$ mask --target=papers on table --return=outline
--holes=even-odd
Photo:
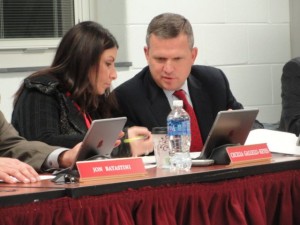
[[[142,159],[144,163],[146,169],[147,169],[151,168],[156,167],[156,160],[154,155],[150,155],[152,156],[143,156]],[[196,157],[200,156],[200,152],[191,152],[190,154],[191,158],[198,158]]]
[[[40,180],[45,180],[52,179],[56,176],[50,175],[40,175],[39,178],[40,176]],[[13,177],[17,182],[21,182],[20,181]],[[0,180],[0,182],[3,182],[3,180]]]
[[[156,162],[156,160],[154,155],[150,155],[152,156],[146,156],[142,157],[143,162],[145,163],[143,164],[155,164]]]
[[[277,153],[289,154],[296,155],[300,155],[300,146],[295,145],[297,144],[298,138],[295,134],[286,132],[272,130],[264,129],[255,129],[250,132],[247,139],[245,143],[245,145],[264,143],[268,145],[270,152]]]
[[[154,155],[150,155],[152,156],[143,156],[142,159],[144,163],[146,169],[147,169],[151,168],[156,167],[156,160]]]

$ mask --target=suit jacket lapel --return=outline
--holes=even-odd
[[[154,120],[157,122],[158,126],[166,126],[166,121],[167,117],[171,110],[171,108],[168,101],[166,96],[162,89],[158,87],[152,78],[150,72],[147,74],[148,82],[147,80],[148,85],[146,85],[148,88],[147,92],[149,101],[150,103],[150,113],[154,116]]]
[[[68,122],[73,125],[73,126],[79,133],[84,134],[86,133],[87,129],[86,125],[82,116],[82,115],[74,105],[70,99],[70,98],[63,97],[65,98],[65,104],[68,111],[67,118],[68,116]]]
[[[188,86],[190,95],[194,110],[198,119],[198,122],[202,137],[205,142],[211,127],[210,126],[214,120],[213,115],[211,101],[209,101],[209,96],[206,91],[205,93],[203,90],[202,84],[197,79],[190,75],[188,79]]]

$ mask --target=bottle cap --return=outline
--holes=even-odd
[[[152,134],[167,134],[167,127],[153,127],[152,130]]]
[[[182,107],[183,105],[183,101],[181,100],[174,100],[173,103],[173,107]]]

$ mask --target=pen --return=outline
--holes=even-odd
[[[148,138],[148,136],[147,136],[139,135],[141,136],[137,136],[132,138],[124,139],[123,142],[125,143],[129,143],[139,140],[144,140]]]

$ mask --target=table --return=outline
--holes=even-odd
[[[192,167],[191,171],[187,172],[175,173],[170,172],[168,169],[160,169],[152,168],[147,170],[147,176],[128,177],[112,179],[98,180],[92,180],[84,183],[68,184],[56,184],[48,180],[45,180],[38,183],[26,184],[3,184],[6,186],[16,187],[49,188],[65,188],[67,196],[75,198],[88,195],[99,195],[127,190],[129,188],[133,188],[135,189],[147,186],[155,186],[179,184],[190,183],[195,183],[212,182],[225,180],[244,177],[247,176],[289,170],[296,169],[300,169],[300,156],[294,156],[279,154],[272,154],[272,161],[265,161],[236,165],[216,165],[205,167]],[[4,185],[1,183],[0,187]]]
[[[147,177],[126,178],[118,180],[94,181],[69,185],[65,184],[59,186],[66,189],[66,196],[55,199],[14,206],[1,207],[0,212],[0,224],[61,224],[141,224],[145,225],[156,224],[246,224],[282,224],[287,225],[300,224],[300,214],[298,213],[300,204],[300,157],[278,155],[274,155],[272,162],[259,162],[248,165],[201,167],[192,168],[191,172],[177,175],[169,173],[165,170],[150,169]],[[33,184],[23,184],[17,187],[46,188],[58,188],[58,185],[47,181]],[[12,184],[6,187],[14,187]]]
[[[45,187],[43,188],[25,187],[21,187],[17,186],[13,187],[5,186],[2,185],[0,188],[0,207],[10,205],[18,205],[26,203],[44,201],[44,200],[55,199],[60,198],[66,196],[66,190],[63,188],[49,188]]]

